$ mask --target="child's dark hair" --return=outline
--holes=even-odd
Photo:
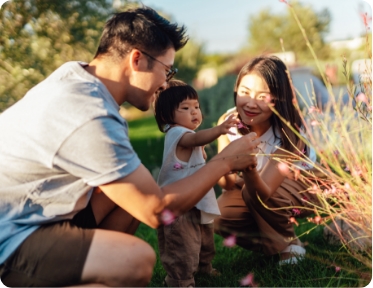
[[[154,105],[154,112],[157,123],[160,131],[165,133],[165,125],[171,125],[175,124],[174,119],[175,111],[179,106],[181,102],[187,99],[194,99],[199,100],[198,95],[195,89],[181,80],[171,79],[168,83],[167,89],[159,93],[155,100]]]
[[[299,131],[302,126],[302,123],[300,115],[298,111],[294,106],[293,101],[295,94],[291,83],[286,65],[277,56],[260,56],[255,58],[244,66],[241,70],[237,78],[234,90],[234,101],[236,102],[238,88],[241,81],[244,76],[253,73],[263,77],[270,90],[271,95],[274,99],[274,106],[273,108],[297,130]],[[280,138],[282,143],[283,148],[289,151],[295,151],[294,145],[299,148],[303,146],[304,144],[301,140],[286,124],[282,122],[278,116],[274,114],[270,118],[275,137]],[[276,135],[276,130],[279,131],[280,135]]]

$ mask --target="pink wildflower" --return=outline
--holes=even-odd
[[[367,13],[360,13],[360,15],[362,19],[364,26],[369,29],[369,23],[371,19],[372,21],[372,18],[370,17],[368,17]]]
[[[334,150],[333,153],[336,157],[337,156],[341,153],[337,150]]]
[[[239,129],[246,128],[246,126],[244,126],[242,122],[239,122],[237,125],[238,130]]]
[[[333,185],[331,185],[331,191],[330,189],[331,194],[335,194],[337,192],[337,188]]]
[[[351,175],[355,177],[360,176],[362,174],[362,170],[356,167],[352,172]]]
[[[270,105],[270,106],[274,106],[274,104],[272,98],[270,94],[267,94],[265,97],[264,102]]]
[[[294,223],[296,226],[299,226],[299,224],[295,218],[294,217],[290,217],[289,220],[290,223]]]
[[[309,192],[313,194],[315,194],[319,192],[320,190],[317,185],[313,185],[312,187],[308,188]]]
[[[342,269],[338,266],[335,266],[335,271],[338,272]]]
[[[161,220],[164,225],[168,225],[172,223],[175,219],[175,216],[170,210],[166,209],[162,211],[161,216]]]
[[[319,113],[320,111],[317,107],[313,106],[311,106],[308,111],[310,113],[315,113],[313,112]]]
[[[176,162],[173,167],[176,171],[177,170],[183,169],[182,165],[180,163]]]
[[[317,126],[321,124],[316,120],[312,120],[311,122],[311,126]]]
[[[249,273],[249,274],[240,280],[240,285],[243,286],[247,286],[258,287],[258,284],[254,282],[254,275],[253,273]]]
[[[235,235],[231,235],[229,236],[223,240],[223,245],[227,247],[234,247],[236,244],[236,237]]]
[[[322,219],[320,216],[315,216],[314,219],[314,223],[319,224],[321,223]]]
[[[299,214],[301,213],[300,209],[296,208],[293,208],[292,211],[295,216],[301,215]]]
[[[301,165],[306,168],[308,168],[308,163],[304,162],[302,162]]]
[[[367,105],[369,105],[369,101],[367,97],[364,93],[360,92],[356,97],[356,100],[359,102],[363,102]]]

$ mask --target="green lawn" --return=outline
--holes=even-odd
[[[307,256],[304,261],[295,266],[286,265],[281,267],[277,265],[278,257],[268,257],[260,253],[251,252],[238,247],[229,248],[222,246],[222,237],[215,235],[216,256],[213,261],[213,266],[221,272],[221,276],[215,278],[203,275],[196,275],[196,285],[200,287],[238,287],[240,279],[250,273],[254,273],[255,281],[261,287],[364,287],[370,282],[370,278],[364,280],[363,277],[358,277],[359,273],[366,272],[371,276],[371,271],[366,271],[362,264],[347,255],[341,247],[330,246],[323,240],[322,231],[322,226],[317,227],[309,233],[303,233],[313,227],[311,223],[299,221],[300,225],[295,229],[298,235],[304,234],[301,238],[302,242],[307,242]],[[164,135],[159,130],[153,117],[129,121],[131,143],[145,166],[155,175],[162,162],[163,146]],[[157,236],[156,231],[141,223],[136,235],[145,240],[154,248],[158,257]],[[166,274],[157,256],[157,261],[149,287],[162,287],[164,278]],[[342,268],[338,273],[333,264]]]

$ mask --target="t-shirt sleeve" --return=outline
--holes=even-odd
[[[101,117],[92,120],[83,125],[71,134],[63,143],[54,158],[54,165],[59,168],[78,178],[80,178],[87,184],[91,186],[98,186],[106,184],[131,174],[141,163],[129,140],[128,133],[128,126],[124,125],[115,119],[108,117]]]

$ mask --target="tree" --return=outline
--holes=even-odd
[[[294,52],[299,60],[309,59],[311,55],[302,34],[289,8],[286,14],[274,14],[268,9],[261,11],[258,15],[250,18],[248,28],[250,34],[248,43],[250,52],[254,54],[261,54],[266,52],[271,53],[281,52],[282,50],[280,39],[282,39],[285,50]],[[327,58],[329,54],[329,48],[324,39],[325,35],[329,30],[329,26],[331,19],[330,13],[327,8],[320,12],[316,12],[309,6],[304,6],[297,2],[292,4],[308,36],[309,40],[315,51],[318,51],[318,56],[321,60]]]
[[[178,72],[175,77],[188,83],[191,84],[204,62],[205,57],[203,45],[193,41],[189,40],[185,47],[178,51],[175,56],[175,62],[174,66],[178,68]]]
[[[94,55],[103,26],[106,20],[115,10],[109,0],[65,1],[35,0],[13,0],[5,3],[0,11],[0,112],[19,100],[29,89],[41,81],[58,67],[65,62],[75,60],[90,61]],[[120,4],[125,5],[130,1],[122,0]],[[118,10],[122,5],[117,5]]]

